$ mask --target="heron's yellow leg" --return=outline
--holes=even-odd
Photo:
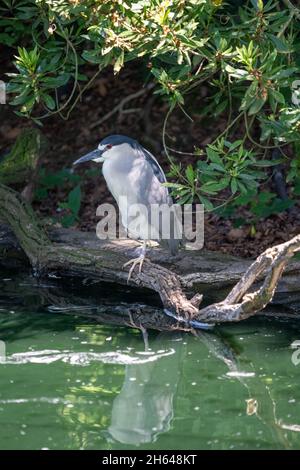
[[[144,261],[145,261],[146,249],[146,243],[144,240],[142,248],[142,252],[139,257],[138,257],[131,259],[123,265],[123,269],[124,268],[132,264],[132,265],[129,270],[127,281],[127,283],[128,283],[136,266],[139,265],[139,271],[137,272],[141,273]]]

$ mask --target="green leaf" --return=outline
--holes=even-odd
[[[272,34],[268,34],[269,37],[279,53],[289,53],[293,52],[293,49],[281,38]]]
[[[10,102],[11,105],[16,106],[22,105],[27,102],[27,101],[33,97],[34,98],[30,89],[26,88],[24,88],[20,94],[12,100]]]
[[[264,7],[264,5],[263,0],[251,0],[252,5],[259,11],[263,11]]]
[[[50,110],[54,110],[56,106],[56,104],[53,98],[48,94],[43,93],[42,97],[46,105]]]
[[[192,186],[194,184],[195,176],[194,170],[192,166],[193,165],[188,165],[188,167],[186,169],[185,173],[187,178],[190,184],[191,182]]]
[[[68,206],[74,215],[77,215],[80,209],[81,201],[81,189],[80,185],[78,185],[69,193],[68,200]]]
[[[200,201],[204,206],[207,211],[211,211],[215,208],[214,207],[211,201],[202,195],[199,195],[199,199]]]
[[[226,98],[225,100],[219,103],[215,108],[213,114],[214,116],[218,116],[220,114],[226,109],[228,108],[228,101]]]
[[[284,159],[278,159],[276,160],[258,160],[252,164],[253,166],[264,167],[270,167],[275,166],[284,162]]]
[[[70,74],[66,73],[64,73],[54,77],[45,77],[41,78],[41,82],[51,88],[56,88],[61,87],[67,84],[70,78]]]
[[[180,196],[178,200],[177,201],[178,203],[182,205],[183,204],[188,204],[193,202],[193,195],[189,192],[185,195],[181,195],[180,193]]]
[[[299,68],[295,67],[290,67],[288,68],[284,68],[272,74],[270,77],[271,80],[279,80],[284,78],[288,78],[292,75],[296,73],[299,73]]]
[[[266,99],[260,98],[256,98],[253,103],[250,107],[248,113],[250,116],[258,113],[264,105],[266,101]]]
[[[218,182],[216,182],[210,181],[203,184],[200,189],[202,191],[209,194],[215,194],[215,193],[224,189],[227,187],[228,187],[230,179],[228,178],[222,178],[222,180]]]
[[[35,198],[38,200],[42,200],[48,197],[48,193],[47,189],[43,188],[37,188],[35,191]]]
[[[247,70],[241,69],[236,69],[230,65],[228,63],[225,67],[225,71],[231,76],[240,79],[248,79],[249,77],[249,73]]]
[[[270,89],[269,92],[274,98],[277,102],[284,105],[285,103],[285,99],[283,95],[279,91],[272,89]]]
[[[185,186],[181,184],[176,183],[166,182],[167,183],[163,183],[163,186],[179,190],[181,190],[186,187]]]
[[[216,164],[221,166],[219,167],[224,167],[222,160],[217,152],[213,150],[209,145],[206,150],[207,155],[211,162],[215,163]]]
[[[177,56],[177,62],[180,66],[183,62],[183,54],[181,49],[178,49]]]
[[[229,152],[231,152],[241,145],[243,142],[243,141],[239,139],[232,143],[230,145],[228,148]],[[241,147],[242,149],[244,148],[242,147]]]
[[[82,57],[84,60],[93,64],[101,64],[103,61],[103,57],[100,50],[91,50],[93,51],[87,50],[82,53]]]
[[[120,71],[124,64],[124,51],[122,50],[120,54],[116,60],[114,66],[114,73],[116,74]]]
[[[237,191],[238,187],[237,180],[236,178],[232,178],[231,181],[231,185],[230,183],[231,189],[232,194],[235,194]]]
[[[241,193],[246,194],[248,193],[248,190],[246,186],[242,182],[238,180],[237,183],[239,189]]]
[[[32,109],[35,103],[35,96],[31,97],[22,105],[21,110],[22,113],[29,113]]]
[[[70,214],[69,214],[62,217],[61,222],[64,228],[68,228],[72,226],[76,221],[76,217],[74,215]]]

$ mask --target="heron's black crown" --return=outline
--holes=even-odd
[[[150,164],[154,173],[158,179],[162,183],[166,183],[166,178],[162,169],[153,155],[147,150],[137,141],[127,136],[121,135],[111,135],[104,138],[99,144],[104,146],[111,145],[112,147],[126,143],[131,147],[134,153],[132,154],[138,157],[143,158]]]
[[[129,145],[134,148],[138,143],[137,142],[137,141],[127,136],[121,135],[115,134],[117,135],[111,135],[107,137],[106,137],[99,143],[102,145],[106,145],[110,144],[114,146],[116,145],[120,145],[124,143],[130,144]]]

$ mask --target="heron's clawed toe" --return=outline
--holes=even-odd
[[[139,273],[141,273],[143,264],[145,260],[145,256],[142,255],[137,258],[134,258],[130,260],[123,265],[123,269],[131,264],[133,264],[132,265],[129,270],[127,281],[127,283],[128,283],[136,266],[139,265]]]

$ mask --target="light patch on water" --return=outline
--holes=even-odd
[[[137,353],[142,356],[142,355],[145,356],[151,356],[153,353],[150,348],[146,351],[141,351]],[[130,348],[131,351],[133,349],[131,348]],[[166,352],[164,349],[163,352]],[[128,349],[129,351],[129,348],[127,348]]]
[[[94,309],[95,307],[96,306],[86,305],[70,305],[63,307],[61,306],[51,305],[47,307],[47,309],[48,311],[57,313],[58,312],[71,312],[75,310],[81,311],[85,311],[85,310],[89,311]]]
[[[56,405],[60,404],[67,405],[71,404],[71,402],[67,400],[61,398],[53,397],[41,397],[37,398],[18,398],[4,399],[0,399],[0,404],[17,404],[38,403],[44,403]],[[26,425],[22,426],[26,428]]]
[[[279,425],[282,429],[289,430],[295,432],[300,432],[300,425],[296,424],[287,424],[280,422],[279,421]]]
[[[255,377],[255,373],[253,372],[234,371],[233,371],[230,371],[226,373],[226,376],[231,377]]]
[[[73,365],[87,366],[94,362],[98,362],[124,365],[143,364],[156,361],[163,357],[174,355],[175,351],[172,347],[171,349],[158,353],[153,353],[150,355],[144,356],[138,352],[134,355],[129,355],[125,353],[116,351],[103,353],[87,352],[79,352],[52,350],[32,351],[20,353],[15,353],[10,356],[4,357],[0,357],[0,364],[25,364],[29,363],[40,364],[50,364],[59,361]]]

